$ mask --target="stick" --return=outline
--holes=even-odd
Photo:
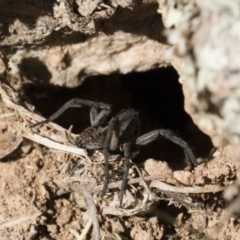
[[[213,193],[222,191],[227,187],[225,186],[220,186],[219,184],[199,186],[189,187],[177,186],[173,186],[163,182],[156,180],[151,182],[150,187],[154,187],[160,190],[172,192],[185,193],[209,193],[209,192]]]
[[[38,217],[43,213],[39,212],[31,215],[28,215],[23,217],[17,218],[19,219],[12,220],[8,222],[4,223],[0,225],[0,230],[5,230],[3,229],[13,227],[27,221],[32,220]]]
[[[85,149],[80,148],[73,146],[68,146],[54,141],[48,138],[40,136],[40,135],[33,133],[35,134],[29,135],[24,134],[23,137],[27,138],[31,140],[47,147],[50,148],[65,152],[86,157],[87,155],[87,153]]]
[[[228,186],[222,186],[219,184],[212,184],[201,186],[186,187],[180,186],[173,186],[169,184],[163,182],[155,179],[160,179],[165,180],[168,178],[161,175],[154,175],[150,176],[146,176],[142,178],[138,178],[130,179],[128,182],[129,185],[139,183],[143,180],[146,181],[152,181],[150,185],[150,187],[154,187],[158,189],[163,191],[167,191],[185,193],[201,193],[218,192],[222,191]],[[119,181],[108,184],[108,189],[110,189],[119,188],[121,185],[121,181]],[[103,185],[100,185],[88,190],[91,192],[97,192],[102,190]],[[231,184],[230,182],[229,185]]]

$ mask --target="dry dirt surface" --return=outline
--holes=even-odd
[[[1,103],[0,126],[1,135],[0,154],[1,158],[0,177],[0,228],[1,234],[0,239],[141,239],[238,239],[240,232],[238,218],[227,213],[231,210],[222,195],[223,190],[232,184],[236,177],[236,168],[230,157],[229,149],[221,148],[214,150],[208,160],[198,159],[200,164],[194,169],[187,168],[177,171],[173,171],[166,162],[149,159],[142,164],[138,165],[131,163],[128,185],[123,200],[123,208],[119,208],[119,188],[121,184],[123,160],[122,156],[116,155],[109,155],[111,181],[107,195],[101,199],[101,192],[104,181],[104,158],[101,151],[92,152],[85,155],[62,152],[53,148],[40,145],[20,136],[19,131],[24,136],[44,135],[44,131],[55,133],[62,130],[52,123],[32,133],[27,127],[37,115],[30,115],[31,107],[19,99],[18,95],[10,88],[5,92],[6,88],[2,84],[1,92],[4,103]],[[233,191],[225,191],[226,198],[232,199]],[[67,136],[67,130],[63,130]]]
[[[240,178],[239,156],[240,130],[239,126],[240,116],[239,26],[240,10],[238,1],[161,0],[153,1],[124,0],[94,1],[70,0],[0,1],[0,146],[0,239],[172,239],[240,239],[239,226],[239,218],[234,213],[240,210]],[[153,152],[139,164],[132,162],[130,167],[128,183],[123,199],[123,207],[119,207],[119,194],[123,173],[123,156],[109,154],[110,166],[110,182],[107,193],[102,199],[101,194],[104,182],[104,159],[101,151],[91,152],[78,148],[74,143],[77,135],[55,123],[48,123],[32,129],[28,126],[45,119],[36,110],[34,101],[25,93],[27,85],[64,87],[73,88],[83,85],[87,78],[102,75],[142,72],[171,65],[177,70],[183,89],[185,108],[199,129],[206,134],[215,148],[208,157],[202,155],[197,160],[199,164],[194,168],[187,163],[177,170],[171,163],[181,159],[177,151],[170,149],[163,151],[167,154],[172,151],[176,159],[165,162],[163,158],[155,159]],[[102,89],[93,84],[89,92],[96,92],[116,98],[115,93],[120,90],[115,84],[111,89],[107,83]],[[159,94],[171,96],[169,102],[162,102],[175,109],[175,104],[169,104],[175,97],[174,87],[168,92],[159,87]],[[206,138],[200,138],[192,131],[195,135],[196,151],[203,147]],[[37,93],[35,98],[44,99],[45,92]],[[120,102],[129,97],[122,93]]]

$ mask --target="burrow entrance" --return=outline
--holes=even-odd
[[[114,74],[109,76],[100,76],[90,77],[79,87],[72,89],[51,86],[29,85],[26,86],[26,94],[32,101],[38,111],[45,117],[49,116],[61,107],[64,103],[73,98],[81,98],[105,102],[111,104],[113,109],[112,115],[125,108],[133,108],[139,111],[141,122],[141,134],[146,133],[152,130],[160,128],[165,128],[173,130],[182,138],[189,143],[196,157],[206,158],[213,147],[210,138],[198,129],[189,116],[184,110],[184,99],[181,85],[178,81],[178,76],[174,68],[169,68],[154,70],[142,73],[132,73],[125,75]],[[137,156],[136,161],[141,162],[149,158],[167,161],[175,169],[182,168],[185,163],[182,149],[165,139],[161,139],[146,147],[143,147],[139,155]],[[90,125],[89,116],[89,109],[85,108],[81,109],[77,108],[73,108],[66,111],[56,122],[66,128],[73,125],[73,133],[79,133]]]

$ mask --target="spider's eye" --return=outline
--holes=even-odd
[[[137,117],[137,114],[136,113],[132,113],[132,117]]]

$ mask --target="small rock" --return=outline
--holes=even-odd
[[[193,184],[194,178],[193,174],[191,172],[187,171],[184,171],[180,170],[178,171],[174,171],[173,175],[176,180],[181,183],[182,183],[187,186],[191,186]]]

